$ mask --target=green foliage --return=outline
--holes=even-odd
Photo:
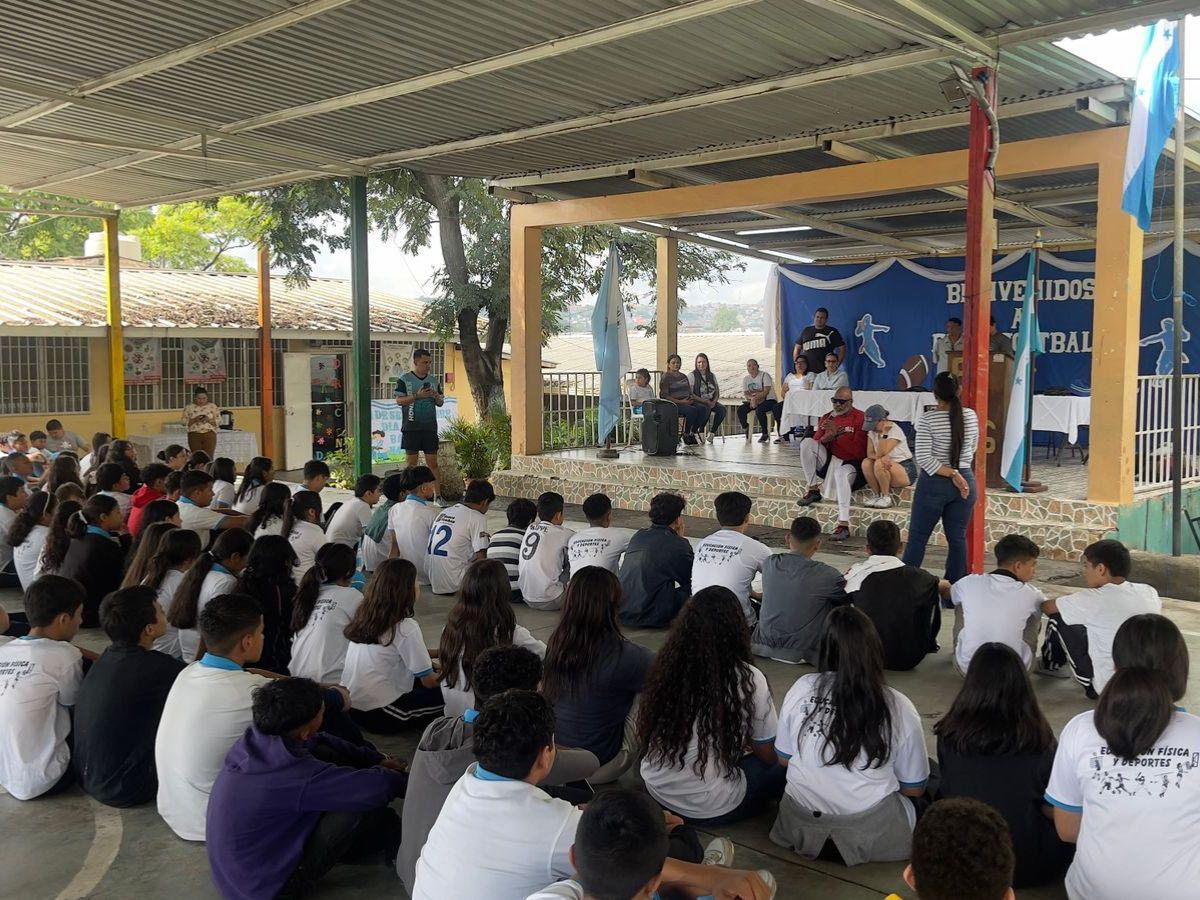
[[[258,202],[242,197],[225,196],[212,203],[188,203],[158,208],[152,222],[142,227],[129,227],[123,224],[122,230],[141,237],[144,260],[158,267],[190,270],[232,272],[249,272],[254,270],[243,259],[227,254],[231,250],[254,246],[260,239],[267,226],[266,209]]]
[[[725,305],[721,305],[714,315],[711,328],[715,332],[729,332],[737,330],[740,326],[740,318],[738,312],[732,307]]]
[[[37,260],[83,256],[85,240],[90,233],[102,230],[101,219],[56,216],[52,213],[41,215],[21,213],[17,214],[0,214],[0,258],[28,260]],[[73,206],[80,202],[46,194],[30,193],[24,196],[31,207]],[[121,213],[122,230],[144,226],[154,219],[150,210],[130,210]]]
[[[441,437],[453,446],[458,467],[464,477],[471,479],[486,479],[493,473],[497,462],[496,439],[488,420],[475,423],[456,418],[452,420],[449,428]]]
[[[501,407],[497,406],[492,409],[487,421],[489,443],[497,459],[497,469],[506,470],[511,467],[512,445],[512,425],[511,416]]]
[[[344,431],[337,436],[336,450],[326,454],[324,460],[330,468],[330,485],[338,489],[353,490],[356,482],[354,448],[354,438]]]

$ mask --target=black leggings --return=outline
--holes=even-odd
[[[419,723],[443,714],[444,702],[440,687],[426,688],[418,679],[414,679],[412,690],[383,707],[371,710],[350,709],[350,716],[358,726],[367,731],[377,734],[393,734],[401,732],[414,723]]]

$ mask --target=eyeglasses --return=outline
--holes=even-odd
[[[848,404],[852,402],[852,399],[846,399],[832,398],[832,403],[836,405]]]

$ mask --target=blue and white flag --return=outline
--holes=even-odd
[[[1173,128],[1180,100],[1179,77],[1179,45],[1176,22],[1159,20],[1149,31],[1139,62],[1130,114],[1130,124],[1124,171],[1122,209],[1134,217],[1143,231],[1149,230],[1151,224],[1155,171],[1167,139]]]
[[[630,368],[630,353],[625,311],[620,292],[620,263],[615,241],[610,247],[592,320],[596,369],[601,373],[598,439],[601,444],[609,437],[620,420],[622,400],[621,382],[624,375]]]
[[[1037,320],[1035,296],[1038,286],[1036,275],[1037,249],[1032,249],[1029,254],[1028,270],[1016,346],[1011,388],[1002,448],[1001,469],[1004,479],[1018,492],[1022,491],[1023,472],[1027,449],[1030,386],[1033,378],[1033,357],[1041,348],[1041,336]]]

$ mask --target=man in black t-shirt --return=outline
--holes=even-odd
[[[793,351],[793,361],[800,356],[806,357],[809,373],[817,373],[823,370],[826,353],[831,350],[837,354],[839,367],[843,364],[846,351],[845,342],[839,330],[828,324],[829,311],[821,306],[815,311],[813,324],[804,328],[796,341]]]

